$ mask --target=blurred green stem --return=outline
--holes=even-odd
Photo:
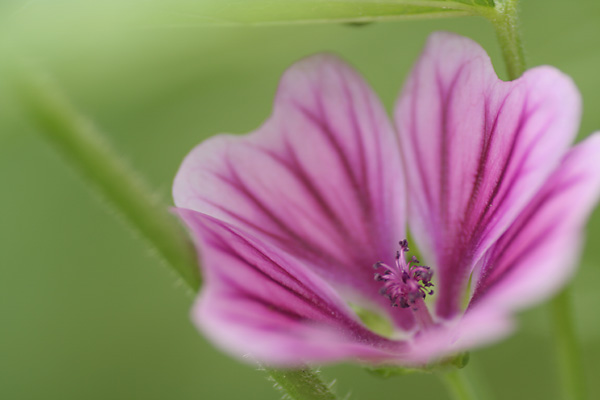
[[[525,55],[519,28],[518,9],[518,0],[496,0],[496,6],[493,12],[487,12],[484,16],[490,20],[495,28],[497,37],[502,51],[506,66],[508,78],[512,80],[516,79],[523,74],[526,68]]]
[[[187,234],[177,220],[168,210],[168,206],[158,200],[142,181],[119,157],[103,138],[99,130],[87,119],[75,109],[57,87],[48,78],[37,73],[28,68],[18,68],[14,74],[17,97],[25,114],[36,126],[38,130],[52,142],[76,170],[97,188],[103,197],[110,201],[117,211],[124,215],[133,227],[145,237],[173,268],[191,290],[196,292],[200,289],[201,283],[197,254]],[[335,400],[336,398],[319,377],[308,369],[284,370],[267,369],[267,371],[292,400]]]
[[[566,288],[557,296],[550,303],[552,316],[553,328],[557,350],[557,362],[561,377],[563,389],[564,398],[570,400],[583,400],[587,398],[586,394],[585,373],[583,366],[581,352],[575,330],[574,322],[571,311],[571,294],[569,288]]]
[[[15,75],[16,93],[26,115],[35,125],[40,133],[44,134],[73,166],[88,182],[92,183],[99,192],[158,252],[192,290],[197,291],[201,283],[196,252],[187,234],[174,216],[168,212],[168,208],[121,159],[104,139],[100,131],[87,119],[75,109],[49,78],[33,71],[27,67],[20,66]]]
[[[439,376],[442,380],[453,400],[475,400],[476,397],[472,388],[464,374],[463,370],[459,369],[452,369],[452,370],[439,374]]]

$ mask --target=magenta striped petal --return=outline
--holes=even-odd
[[[283,77],[275,101],[273,114],[261,128],[247,136],[220,135],[204,142],[191,152],[185,160],[175,180],[174,195],[176,205],[208,214],[250,233],[258,239],[273,244],[299,259],[343,293],[345,300],[370,307],[378,307],[404,329],[413,328],[413,315],[408,310],[391,310],[388,301],[378,294],[380,285],[373,280],[372,266],[376,261],[392,262],[399,241],[405,237],[404,182],[396,136],[379,101],[359,75],[333,55],[319,55],[301,61],[288,70]]]
[[[427,262],[438,272],[438,297],[436,303],[436,314],[447,319],[457,314],[474,264],[497,238],[506,230],[556,167],[573,139],[578,125],[580,109],[579,93],[569,78],[551,67],[540,67],[528,71],[516,81],[504,82],[498,79],[488,56],[480,46],[471,40],[448,33],[439,33],[431,36],[406,85],[396,108],[395,117],[402,147],[409,190],[409,225]]]
[[[577,264],[584,225],[600,196],[600,163],[596,162],[600,151],[600,132],[589,138],[568,152],[557,169],[505,233],[492,246],[480,261],[474,274],[475,289],[468,308],[463,316],[419,335],[411,344],[410,358],[415,362],[424,362],[448,354],[452,354],[479,346],[501,338],[513,330],[515,323],[512,313],[547,298],[560,289],[570,278]]]
[[[206,215],[191,210],[177,209],[178,213],[192,232],[202,252],[202,263],[204,267],[206,283],[193,311],[193,319],[208,336],[227,351],[238,357],[246,357],[273,365],[297,365],[308,361],[321,362],[351,358],[372,361],[381,361],[401,357],[405,352],[405,343],[393,342],[376,335],[361,325],[346,304],[331,287],[297,260],[281,250],[245,234],[235,227]]]
[[[442,323],[435,328],[422,332],[411,341],[409,353],[407,358],[414,364],[430,363],[434,360],[438,360],[449,355],[455,355],[466,350],[473,349],[505,337],[515,329],[515,322],[510,314],[505,313],[503,309],[498,309],[491,307],[477,307],[462,315]]]
[[[595,134],[568,152],[560,166],[506,232],[486,253],[476,271],[476,284],[470,308],[476,307],[478,303],[492,303],[496,309],[506,309],[510,310],[524,307],[547,297],[558,290],[571,276],[578,261],[583,230],[586,221],[597,202],[600,192],[600,164],[597,159],[600,152],[600,134]]]

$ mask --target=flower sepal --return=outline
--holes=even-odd
[[[428,373],[432,372],[424,368],[406,368],[394,366],[380,366],[376,367],[365,367],[365,370],[369,373],[380,378],[386,379],[398,376],[402,376],[417,373]]]
[[[427,373],[446,372],[452,369],[462,369],[468,364],[470,357],[470,352],[463,352],[450,357],[446,358],[434,363],[428,364],[421,367],[412,367],[410,368],[386,365],[374,367],[364,367],[371,374],[386,379],[394,377],[417,373]]]

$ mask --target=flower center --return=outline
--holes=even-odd
[[[379,292],[390,300],[392,306],[395,307],[407,308],[412,307],[413,311],[418,311],[420,300],[433,293],[431,280],[433,273],[428,266],[419,265],[419,260],[414,256],[406,263],[405,254],[409,252],[408,243],[406,239],[399,242],[400,246],[400,250],[396,252],[395,262],[395,266],[390,267],[382,262],[375,263],[373,267],[377,270],[374,276],[375,280],[384,283]]]

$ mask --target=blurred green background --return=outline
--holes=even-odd
[[[0,77],[0,376],[0,399],[280,399],[265,375],[218,352],[191,325],[188,315],[192,299],[174,283],[174,277],[110,210],[89,191],[86,185],[16,111],[5,77]],[[171,181],[184,155],[202,139],[219,132],[249,132],[268,116],[277,82],[283,70],[297,59],[316,52],[333,51],[343,56],[365,75],[390,109],[407,73],[429,33],[443,28],[475,38],[489,51],[501,76],[504,68],[490,23],[478,18],[382,23],[358,27],[339,25],[314,25],[283,27],[201,27],[192,1],[178,0],[161,2],[149,0],[95,1],[3,1],[0,5],[0,61],[18,52],[52,73],[78,106],[95,120],[118,150],[169,202]],[[580,138],[600,128],[600,2],[593,0],[528,0],[522,2],[523,33],[530,66],[551,63],[572,76],[582,92],[585,104]],[[468,374],[496,399],[560,399],[548,306],[542,305],[521,314],[519,332],[507,340],[472,353]],[[598,309],[600,296],[600,213],[596,213],[589,226],[588,242],[573,291],[591,398],[600,398],[600,321]],[[434,376],[416,375],[382,380],[353,365],[344,365],[324,368],[325,376],[337,379],[338,394],[352,393],[352,399],[403,398],[443,399],[448,397]]]

